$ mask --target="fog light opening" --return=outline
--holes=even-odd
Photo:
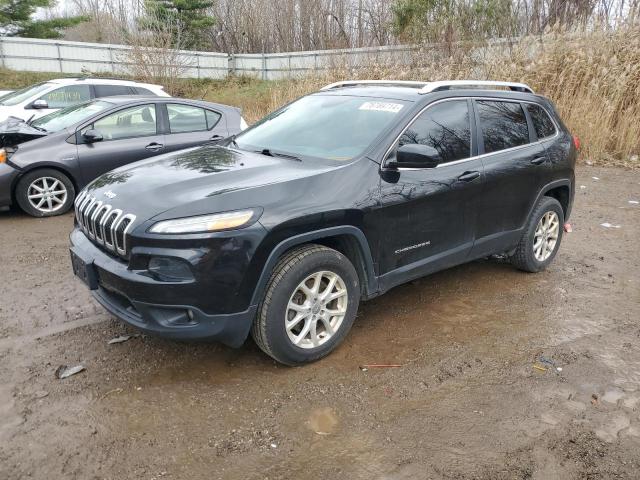
[[[161,281],[176,282],[193,280],[194,278],[192,272],[188,263],[182,259],[170,257],[150,257],[147,269],[156,279]]]

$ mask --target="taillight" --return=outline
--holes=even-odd
[[[580,150],[581,142],[580,144],[580,139],[575,135],[574,134],[573,139],[574,145],[576,149],[576,150]]]

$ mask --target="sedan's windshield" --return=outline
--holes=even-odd
[[[2,97],[0,101],[0,105],[11,106],[16,105],[46,90],[51,87],[51,84],[46,82],[27,87],[23,89],[18,90],[7,95]]]
[[[391,122],[406,105],[403,101],[350,96],[312,95],[303,98],[266,117],[252,128],[235,137],[235,145],[242,149],[273,154],[282,153],[302,157],[307,156],[346,161],[360,155]]]
[[[44,116],[31,122],[32,126],[51,132],[56,132],[82,121],[98,113],[114,106],[114,104],[103,100],[98,100],[90,102],[72,106],[60,110]]]

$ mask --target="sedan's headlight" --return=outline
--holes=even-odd
[[[161,221],[153,225],[149,230],[150,233],[167,234],[203,233],[234,229],[245,226],[251,222],[257,220],[257,212],[253,210],[243,210],[241,211],[198,216],[177,219]]]

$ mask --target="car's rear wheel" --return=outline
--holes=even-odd
[[[561,205],[555,198],[543,197],[535,208],[530,217],[522,237],[511,259],[512,264],[522,270],[529,272],[538,272],[545,269],[549,265],[556,255],[562,239],[564,220],[564,213]]]
[[[16,187],[15,196],[17,202],[21,209],[30,215],[36,217],[48,217],[62,214],[69,210],[73,203],[75,196],[75,190],[72,182],[65,174],[53,169],[40,169],[28,173],[20,179]]]
[[[344,339],[351,327],[356,315],[360,297],[360,288],[357,274],[351,262],[340,252],[318,245],[306,245],[289,252],[282,257],[276,266],[267,285],[266,292],[252,327],[252,336],[261,349],[276,360],[286,365],[296,365],[315,361],[327,355]]]

